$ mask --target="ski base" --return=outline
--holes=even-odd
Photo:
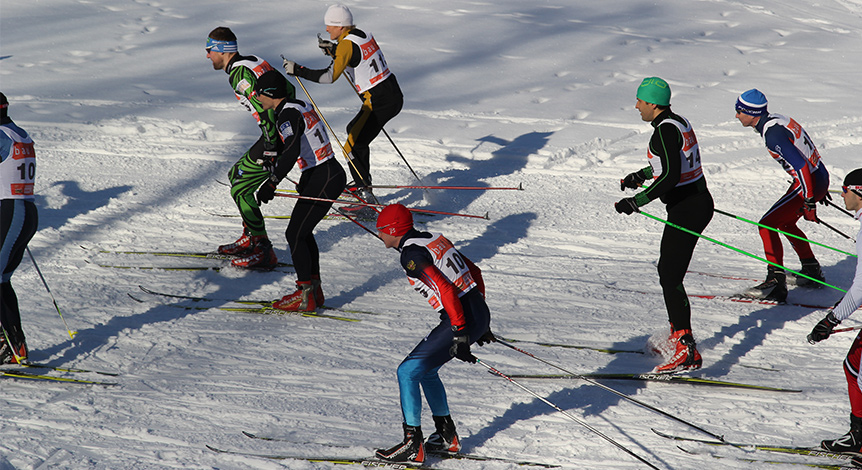
[[[371,458],[333,457],[322,456],[324,457],[292,455],[288,454],[260,454],[248,452],[226,450],[207,445],[206,447],[212,451],[218,453],[260,458],[272,460],[303,460],[309,462],[326,462],[341,465],[361,465],[365,467],[382,469],[399,470],[415,469],[422,470],[441,470],[438,468],[416,463],[398,462],[389,462]]]
[[[538,374],[512,375],[513,378],[536,379],[578,379],[582,377],[586,378],[595,379],[627,380],[657,382],[674,383],[682,383],[707,386],[778,392],[793,393],[800,393],[801,390],[732,382],[713,379],[693,377],[675,374],[637,373],[589,373],[580,375],[564,374]]]
[[[778,446],[774,446],[750,443],[738,443],[692,438],[664,433],[652,428],[651,429],[654,433],[660,436],[671,440],[717,446],[724,446],[740,448],[749,448],[761,451],[777,453],[801,455],[851,461],[855,459],[862,459],[862,454],[852,453],[854,454],[828,451],[818,447]]]
[[[46,381],[64,383],[69,383],[91,385],[97,385],[108,386],[119,385],[115,382],[106,382],[71,378],[29,373],[27,372],[4,370],[0,370],[0,378],[23,379],[37,381]]]

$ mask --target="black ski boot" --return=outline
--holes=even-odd
[[[425,450],[430,453],[438,452],[436,453],[446,452],[455,453],[461,450],[461,443],[456,431],[454,423],[450,415],[444,416],[432,416],[436,427],[435,432],[431,434],[425,443]]]
[[[834,440],[825,440],[821,442],[821,447],[826,450],[833,452],[852,453],[860,453],[862,450],[862,418],[850,414],[851,429],[848,433]]]
[[[814,258],[809,258],[801,260],[802,266],[800,270],[800,273],[823,282],[825,277],[821,269],[819,262]],[[814,288],[818,288],[824,285],[801,276],[796,276],[796,285]]]
[[[404,434],[404,438],[402,442],[388,449],[379,449],[375,452],[375,456],[382,460],[394,462],[404,462],[423,463],[425,455],[423,441],[423,435],[420,426],[409,426],[403,423]]]
[[[771,300],[779,302],[785,302],[787,297],[786,275],[783,270],[769,265],[767,279],[762,283],[747,290],[744,295],[751,298],[767,300]]]

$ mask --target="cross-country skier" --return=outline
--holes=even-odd
[[[767,109],[767,100],[763,93],[755,88],[741,94],[736,101],[736,117],[744,127],[753,127],[763,138],[768,152],[793,179],[786,193],[768,210],[758,223],[804,238],[805,234],[797,227],[797,221],[804,216],[806,220],[817,221],[816,203],[821,201],[828,195],[829,175],[812,140],[799,123],[792,119],[778,114],[770,114]],[[784,302],[787,296],[786,275],[783,269],[769,264],[766,280],[747,291],[746,296]],[[801,273],[821,281],[825,278],[808,242],[792,237],[786,237],[801,261]],[[783,248],[779,234],[762,226],[759,231],[764,247],[766,260],[783,266]],[[808,285],[819,287],[819,283],[800,277],[796,285]]]
[[[307,68],[285,59],[283,65],[287,74],[324,84],[334,83],[343,73],[347,73],[363,100],[360,110],[347,126],[348,136],[344,148],[353,162],[348,166],[354,181],[348,184],[348,190],[355,192],[366,202],[378,203],[371,191],[370,156],[369,145],[379,134],[387,122],[399,113],[403,105],[403,95],[395,76],[390,70],[376,40],[370,33],[355,27],[352,13],[346,6],[338,4],[329,7],[324,16],[324,22],[331,41],[319,39],[319,46],[325,54],[332,57],[332,63],[325,69],[316,70]],[[363,206],[348,206],[347,210],[363,211]]]
[[[376,456],[382,460],[423,462],[425,451],[460,451],[461,445],[449,409],[443,384],[438,375],[438,369],[454,357],[466,362],[475,363],[477,359],[471,354],[470,345],[475,342],[481,345],[495,340],[489,328],[490,314],[484,298],[484,285],[480,269],[455,248],[449,240],[439,233],[420,232],[413,227],[412,215],[406,207],[400,204],[386,206],[379,214],[376,224],[379,236],[387,247],[401,251],[400,260],[410,283],[440,314],[440,322],[408,355],[397,368],[403,422],[404,438],[402,442],[388,449],[377,449]],[[424,444],[420,423],[421,406],[421,387],[432,414],[436,429]]]
[[[301,101],[290,98],[286,78],[275,70],[264,73],[257,81],[255,95],[265,111],[273,110],[276,116],[276,126],[283,145],[271,168],[271,174],[257,192],[258,202],[265,204],[273,199],[276,188],[297,163],[301,171],[301,176],[296,187],[301,196],[330,200],[336,199],[342,193],[346,180],[345,172],[336,160],[326,131],[318,115],[312,107]],[[297,275],[297,291],[273,303],[272,307],[288,311],[312,311],[323,306],[324,298],[320,280],[319,250],[312,231],[332,207],[332,202],[301,199],[295,203],[286,232],[286,236]]]
[[[264,219],[254,193],[270,176],[272,162],[280,150],[281,143],[275,125],[275,116],[271,110],[264,110],[253,93],[257,79],[264,73],[275,70],[268,62],[254,55],[239,55],[237,37],[228,27],[217,27],[208,35],[206,46],[207,58],[211,60],[214,70],[224,70],[229,76],[229,82],[238,100],[253,115],[261,129],[262,135],[231,169],[228,174],[231,186],[231,196],[238,208],[243,221],[243,234],[235,242],[219,246],[218,253],[239,256],[231,262],[235,267],[266,269],[276,265],[277,258],[267,234]],[[287,83],[289,98],[295,97],[294,87]]]
[[[17,363],[27,358],[28,352],[25,336],[22,329],[17,297],[11,283],[11,277],[20,263],[29,242],[37,230],[38,216],[34,193],[34,186],[36,167],[36,159],[33,141],[26,131],[17,126],[8,116],[8,100],[4,93],[0,93],[0,273],[2,277],[0,288],[0,364]]]
[[[692,127],[687,119],[672,112],[670,108],[671,91],[667,81],[657,77],[649,77],[643,80],[637,91],[635,108],[640,112],[643,121],[650,122],[654,129],[649,144],[647,156],[650,165],[621,179],[621,189],[639,189],[646,180],[654,179],[650,186],[632,197],[625,198],[614,204],[618,213],[633,214],[640,207],[657,198],[666,204],[668,222],[701,234],[713,217],[714,204],[703,174],[698,143]],[[673,353],[668,361],[656,367],[654,372],[670,372],[701,367],[702,361],[692,333],[690,305],[683,283],[698,237],[666,224],[661,241],[658,271],[671,329],[669,340]]]
[[[860,332],[852,344],[844,362],[844,370],[848,385],[849,399],[851,407],[850,422],[850,432],[834,440],[823,440],[820,445],[827,450],[837,452],[862,452],[862,384],[859,373],[862,366],[862,332]],[[813,329],[807,338],[812,344],[826,339],[831,335],[834,327],[854,313],[862,304],[862,226],[856,237],[857,264],[852,285],[844,296]],[[842,187],[843,197],[846,209],[854,211],[856,220],[862,219],[862,169],[856,169],[847,174]]]

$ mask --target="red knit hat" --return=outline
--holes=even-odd
[[[411,213],[403,204],[393,204],[385,207],[378,215],[376,223],[377,230],[392,236],[401,236],[407,233],[413,226],[413,218]]]

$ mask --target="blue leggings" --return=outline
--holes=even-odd
[[[404,423],[410,426],[420,426],[422,406],[420,388],[421,387],[433,416],[445,416],[450,415],[445,388],[438,374],[440,367],[453,358],[449,352],[454,337],[448,315],[443,313],[439,324],[412,350],[399,366],[397,370],[401,404]],[[471,344],[489,330],[489,310],[481,294],[475,288],[460,299],[466,315]]]

